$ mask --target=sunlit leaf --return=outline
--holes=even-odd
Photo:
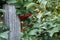
[[[29,33],[29,35],[36,35],[36,32],[39,30],[37,29],[33,29],[35,30],[31,30]]]
[[[8,32],[10,31],[7,31],[2,33],[1,32],[0,37],[7,39],[8,39]]]

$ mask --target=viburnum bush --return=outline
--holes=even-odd
[[[1,2],[4,2],[2,4],[6,3],[7,4],[11,4],[15,5],[16,9],[16,13],[19,18],[21,22],[21,33],[20,37],[21,35],[21,40],[60,40],[60,0],[6,0]],[[0,34],[1,36],[1,38],[7,39],[8,37],[7,38],[4,36],[7,36],[8,30],[7,26],[5,29],[5,25],[3,28],[0,24],[1,28],[0,30],[2,30]],[[1,12],[4,12],[4,10],[2,9],[0,9]],[[4,19],[2,18],[1,18],[2,20]],[[0,22],[1,24],[2,22],[3,21]],[[4,32],[3,30],[4,27]],[[2,17],[2,16],[1,15],[1,17]],[[7,30],[6,31],[6,29],[7,29]],[[4,35],[5,34],[7,35]]]

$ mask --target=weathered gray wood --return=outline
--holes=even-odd
[[[4,14],[5,24],[10,27],[10,31],[9,35],[8,40],[20,40],[20,22],[17,15],[16,14],[16,10],[14,5],[10,5],[6,4],[2,7],[4,8],[6,12]]]

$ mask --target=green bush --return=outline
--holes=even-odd
[[[21,22],[21,40],[59,40],[60,39],[60,0],[7,0],[7,1],[5,0],[7,4],[14,4],[16,8],[17,11],[17,15],[19,15],[19,17],[21,16],[23,16],[24,19],[22,21],[21,18],[19,18]],[[27,16],[28,14],[31,14],[28,18],[25,18],[25,16]],[[7,34],[8,31],[5,31],[5,32],[1,31],[2,33],[6,33]],[[3,35],[0,33],[1,35]],[[4,35],[5,37],[6,35]],[[2,36],[2,37],[5,38]],[[2,10],[1,10],[2,11]],[[26,15],[27,14],[27,15]],[[25,15],[25,16],[24,15]],[[2,28],[1,28],[2,29]],[[8,36],[7,37],[8,37]]]

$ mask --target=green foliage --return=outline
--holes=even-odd
[[[16,8],[17,12],[17,16],[18,15],[20,14],[21,15],[19,16],[24,15],[28,13],[29,13],[33,14],[28,18],[23,21],[21,21],[21,30],[23,30],[23,31],[21,33],[21,40],[59,40],[60,38],[60,33],[59,35],[60,31],[60,0],[7,0],[5,1],[9,4],[14,4]],[[7,36],[8,30],[7,31],[3,31],[2,29],[6,27],[4,27],[0,29],[1,30],[0,35],[2,35],[0,37],[5,39],[3,39],[3,40],[8,38],[8,34]],[[24,30],[23,29],[25,26],[27,29],[28,30]],[[0,10],[3,12],[4,12],[2,9]],[[38,14],[37,12],[38,10]],[[1,25],[0,27],[2,27]],[[4,30],[6,30],[5,28]],[[23,24],[24,24],[24,25],[23,26]],[[33,25],[30,25],[31,24]]]
[[[34,5],[30,3],[30,4],[29,3],[27,8],[29,8],[29,10],[30,12],[34,13],[32,14],[33,16],[31,16],[31,18],[27,18],[31,20],[29,24],[33,24],[33,27],[31,28],[29,26],[27,26],[28,30],[27,31],[23,32],[25,35],[22,37],[22,40],[25,39],[23,37],[25,36],[25,37],[27,36],[30,37],[28,39],[26,38],[26,40],[28,40],[29,39],[29,40],[39,40],[41,36],[43,39],[40,40],[51,40],[52,39],[55,40],[55,39],[53,39],[54,36],[53,35],[54,35],[54,33],[59,32],[60,28],[59,26],[60,25],[60,22],[59,19],[60,19],[58,15],[60,13],[59,11],[57,11],[57,9],[59,10],[59,7],[56,6],[59,6],[59,3],[60,3],[59,0],[53,0],[51,1],[51,0],[39,0],[35,2],[35,1],[33,3],[35,3],[36,5]],[[43,12],[39,14],[36,14],[35,10],[37,9]],[[36,6],[38,8],[34,9],[34,6]],[[33,19],[33,16],[35,16],[37,18]],[[29,39],[32,35],[33,37],[31,39]],[[35,39],[33,39],[33,37],[35,37]],[[35,22],[34,20],[37,19]],[[28,23],[24,21],[23,22]],[[33,5],[32,7],[31,5]],[[56,9],[56,7],[58,8]],[[31,9],[32,11],[30,11]],[[27,19],[26,21],[28,21]],[[38,34],[36,34],[38,32]],[[36,37],[38,37],[37,39]],[[32,11],[33,11],[33,12]],[[26,33],[25,32],[26,32]],[[58,33],[57,33],[58,34]],[[28,34],[28,35],[27,35]],[[59,39],[58,40],[59,40]]]
[[[1,9],[0,8],[0,12],[5,12],[5,10]]]
[[[16,0],[7,0],[6,2],[9,4],[13,4],[17,2]]]
[[[4,40],[8,39],[8,36],[9,28],[4,25],[0,23],[0,40]]]

